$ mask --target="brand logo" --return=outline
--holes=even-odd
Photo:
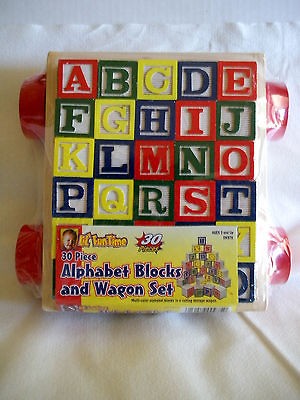
[[[162,250],[163,240],[162,242],[163,236],[163,235],[159,233],[158,234],[146,233],[144,231],[142,236],[138,238],[136,238],[137,241],[136,246],[138,247],[138,251],[141,252],[153,252],[157,254],[159,250]]]

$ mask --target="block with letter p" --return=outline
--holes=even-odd
[[[53,217],[68,218],[91,218],[93,214],[93,179],[87,178],[71,178],[57,177],[53,179],[52,209]]]

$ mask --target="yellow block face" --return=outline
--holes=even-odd
[[[74,139],[66,138],[56,138],[55,141],[54,166],[54,173],[58,176],[83,177],[93,177],[94,144],[94,139],[82,139],[78,138]]]
[[[139,79],[142,84],[138,86],[138,99],[159,100],[175,100],[177,96],[177,62],[174,60],[140,60],[138,67],[138,75]]]
[[[94,185],[94,218],[104,220],[132,220],[133,187],[133,180],[95,180]]]
[[[125,140],[133,140],[134,138],[135,107],[135,100],[124,100],[97,99],[95,102],[95,139],[102,139]]]

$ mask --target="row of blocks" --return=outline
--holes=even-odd
[[[226,297],[227,293],[227,289],[223,286],[208,283],[201,285],[202,284],[197,285],[187,284],[183,286],[182,287],[182,295],[187,298],[191,297],[193,296],[197,298],[205,296],[210,297],[215,297],[219,300],[220,300]]]
[[[203,141],[207,140],[255,140],[255,102],[247,102],[177,101],[142,101],[113,99],[103,99],[91,100],[77,99],[73,100],[67,99],[56,99],[55,133],[57,136],[76,137],[94,137],[100,139],[127,140],[137,139],[148,140],[154,139],[161,140],[168,140],[176,138],[178,140],[196,140]]]
[[[59,177],[53,179],[53,202],[52,207],[53,217],[68,218],[91,218],[112,224],[115,221],[123,222],[136,221],[142,221],[170,222],[210,223],[214,224],[217,221],[256,221],[256,186],[254,181],[179,181],[172,182],[156,181],[151,182],[145,181],[121,180],[103,180],[83,178],[65,178]]]
[[[256,62],[246,61],[199,62],[153,59],[141,59],[137,61],[111,60],[99,60],[94,59],[86,60],[63,59],[58,61],[58,82],[57,95],[62,98],[73,97],[90,98],[103,97],[110,98],[119,97],[155,100],[160,99],[174,100],[179,99],[201,99],[210,100],[214,99],[229,100],[243,99],[250,100],[255,100],[257,95],[257,67]]]
[[[105,178],[118,179],[126,179],[169,180],[180,179],[184,180],[207,179],[254,179],[254,143],[249,141],[200,142],[146,141],[116,141],[85,139],[55,138],[55,153],[53,169],[53,175],[58,176]]]

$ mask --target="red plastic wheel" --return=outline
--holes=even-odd
[[[43,236],[42,225],[23,225],[19,233],[16,245],[15,260],[16,273],[19,281],[22,285],[29,285],[40,286],[42,281],[42,244]]]
[[[269,275],[271,284],[280,284],[285,283],[288,279],[290,274],[291,268],[291,253],[289,241],[286,233],[284,229],[280,227],[275,228],[271,228],[269,232],[268,245],[268,249],[269,253],[270,261]]]
[[[289,97],[287,88],[285,84],[272,82],[267,82],[266,85],[267,111],[267,138],[270,140],[277,140],[283,137],[285,133],[287,125],[288,120],[289,102]]]
[[[44,140],[45,132],[45,110],[46,88],[46,74],[39,74],[25,80],[20,90],[19,99],[19,114],[22,130],[25,136],[32,139],[38,139],[42,141]]]

